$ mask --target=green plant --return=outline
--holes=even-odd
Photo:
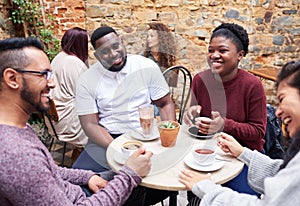
[[[60,44],[59,40],[54,37],[53,27],[51,23],[54,18],[49,15],[45,15],[44,9],[39,0],[12,0],[11,3],[11,15],[9,18],[15,26],[16,36],[22,36],[26,37],[30,36],[39,38],[43,42],[45,50],[51,62],[54,57],[60,50]],[[49,134],[44,122],[45,121],[36,114],[32,114],[28,122],[32,127],[40,139],[46,146],[50,143],[51,139],[51,135]]]
[[[54,18],[49,15],[45,15],[43,5],[40,5],[40,1],[36,0],[26,0],[28,1],[20,0],[12,0],[12,6],[11,15],[9,18],[16,27],[17,36],[24,36],[26,37],[31,36],[39,38],[44,44],[45,50],[50,60],[52,60],[56,54],[60,51],[60,41],[54,37],[53,27],[51,23]]]
[[[49,146],[52,139],[51,135],[50,135],[46,126],[45,125],[44,119],[40,118],[38,114],[34,113],[34,115],[33,113],[28,121],[28,122],[31,126],[35,132],[36,134],[39,138],[44,144],[44,145],[48,147]]]
[[[161,122],[163,123],[159,126],[162,128],[176,128],[176,124],[175,126],[172,121],[167,121],[165,122]]]
[[[60,50],[60,41],[57,39],[53,37],[54,33],[52,30],[48,29],[41,29],[40,34],[40,38],[43,42],[45,46],[45,51],[47,54],[50,60],[52,60],[57,54]]]

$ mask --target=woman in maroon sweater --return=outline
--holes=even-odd
[[[248,35],[245,29],[237,24],[223,23],[214,30],[209,43],[207,58],[210,69],[196,74],[192,83],[192,88],[193,94],[190,108],[184,118],[186,124],[191,125],[195,117],[199,116],[203,116],[211,118],[210,120],[196,121],[195,124],[201,133],[212,133],[222,131],[236,137],[242,145],[254,150],[263,151],[264,139],[267,117],[266,98],[263,86],[259,79],[246,71],[239,68],[239,63],[243,57],[247,54],[249,42]],[[247,167],[245,167],[241,174],[236,178],[225,185],[237,191],[251,194],[255,194],[253,190],[247,185]]]

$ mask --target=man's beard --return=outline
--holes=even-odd
[[[28,85],[26,79],[23,78],[23,88],[20,93],[22,99],[32,106],[35,110],[39,112],[43,112],[47,111],[48,108],[42,107],[42,102],[40,101],[37,103],[34,102],[36,95],[35,93],[30,91],[28,87]]]
[[[126,64],[127,60],[127,56],[124,57],[124,62],[122,66],[118,67],[116,67],[112,66],[107,69],[112,72],[117,72],[121,71]]]

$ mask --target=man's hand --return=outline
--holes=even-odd
[[[89,189],[95,193],[100,189],[105,187],[108,183],[108,181],[104,180],[104,179],[97,175],[93,175],[93,177],[92,175],[88,182],[88,185]]]
[[[187,124],[188,126],[192,126],[193,124],[194,118],[200,115],[200,114],[202,107],[199,105],[193,105],[195,106],[191,106],[184,115],[184,119],[183,119],[186,125]]]
[[[150,160],[153,154],[152,152],[144,150],[146,149],[144,148],[140,148],[140,149],[131,155],[126,162],[125,165],[130,168],[134,170],[139,176],[144,177],[148,174],[151,168],[151,162]]]

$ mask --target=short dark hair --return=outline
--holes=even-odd
[[[245,57],[248,52],[249,40],[247,31],[241,26],[237,24],[233,23],[222,23],[222,24],[213,30],[213,33],[210,39],[210,42],[213,38],[217,37],[222,36],[233,41],[237,47],[238,51],[244,50],[245,54],[244,55]]]
[[[5,40],[0,40],[0,52],[8,50],[12,50],[21,49],[25,47],[31,47],[29,46],[35,47],[41,50],[45,49],[44,48],[43,45],[40,40],[34,37],[30,37],[26,38],[22,37],[11,37],[13,38],[3,39]]]
[[[111,27],[107,26],[104,26],[97,28],[93,33],[91,37],[91,43],[95,49],[96,44],[95,46],[96,43],[95,42],[100,38],[108,34],[113,32],[114,33],[117,35],[118,35],[116,31]]]
[[[0,83],[2,82],[3,77],[3,73],[6,68],[23,68],[29,65],[30,64],[30,60],[23,50],[24,48],[29,47],[34,47],[40,50],[44,51],[44,49],[43,45],[39,39],[32,37],[25,38],[21,37],[12,37],[14,38],[3,39],[5,40],[0,40]],[[2,89],[0,84],[0,90]]]
[[[0,70],[1,74],[0,78],[2,79],[4,69],[9,68],[21,68],[25,67],[30,64],[28,57],[24,53],[23,49],[27,47],[34,47],[40,50],[44,51],[44,49],[43,45],[39,39],[32,37],[25,38],[23,37],[12,37],[14,38],[10,38],[3,40],[0,41]]]
[[[86,62],[88,58],[88,34],[86,30],[78,27],[74,27],[66,31],[62,38],[61,45],[63,51],[70,55],[75,55],[85,63],[87,63]]]

